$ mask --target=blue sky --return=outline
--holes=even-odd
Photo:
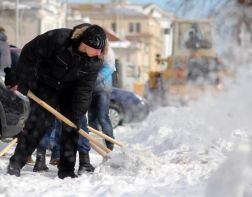
[[[177,16],[184,17],[191,17],[195,18],[202,17],[206,17],[211,9],[215,8],[215,9],[220,6],[224,3],[230,1],[237,1],[235,0],[193,0],[189,1],[185,0],[170,0],[170,8],[167,4],[168,0],[128,0],[129,3],[136,3],[141,4],[153,3],[157,4],[164,9],[176,12]],[[65,0],[69,2],[84,3],[98,3],[96,2],[103,3],[107,3],[111,1],[109,0]],[[190,2],[190,6],[188,7],[186,13],[185,10],[180,10],[176,9],[180,6],[180,3],[188,3],[186,2]]]
[[[153,0],[130,0],[127,2],[132,3],[137,3],[141,4],[154,3],[159,5],[163,7],[164,9],[166,6],[166,0],[155,0],[157,1]],[[110,0],[68,0],[68,2],[84,3],[93,3],[100,2],[98,3],[110,2]]]

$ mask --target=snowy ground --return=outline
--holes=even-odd
[[[62,196],[127,197],[141,196],[148,197],[205,197],[247,197],[252,196],[251,183],[251,139],[252,123],[251,119],[252,95],[252,70],[247,71],[237,75],[236,81],[227,84],[222,92],[216,96],[209,94],[197,101],[183,107],[162,107],[151,113],[145,121],[136,125],[120,127],[115,130],[115,137],[127,145],[123,148],[116,148],[111,155],[111,160],[104,162],[95,152],[91,151],[91,159],[96,169],[94,174],[86,174],[76,179],[69,179],[61,180],[57,178],[57,168],[48,164],[50,171],[43,173],[32,173],[32,166],[24,166],[20,179],[6,174],[6,168],[13,149],[0,160],[0,196],[51,196],[55,197]],[[0,149],[4,146],[4,142],[0,142]]]

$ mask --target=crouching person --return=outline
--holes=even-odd
[[[99,70],[103,62],[103,57],[106,52],[107,41],[105,32],[99,25],[91,25],[91,26],[69,29],[55,29],[38,36],[23,47],[17,67],[14,72],[5,68],[6,76],[5,85],[12,91],[18,90],[25,95],[30,91],[53,107],[58,109],[65,116],[72,121],[80,128],[82,123],[82,118],[86,112],[97,76]],[[11,175],[20,176],[20,170],[25,164],[28,158],[37,147],[44,134],[50,127],[54,117],[48,111],[30,99],[30,114],[25,124],[24,131],[20,134],[14,154],[11,158],[8,166],[7,173]],[[78,130],[63,124],[60,140],[60,162],[58,166],[58,177],[62,179],[68,177],[74,178],[77,177],[74,172],[79,135]]]

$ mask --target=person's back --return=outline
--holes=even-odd
[[[1,73],[4,69],[4,68],[12,66],[11,65],[11,61],[10,48],[8,44],[7,43],[7,36],[6,36],[4,28],[0,27],[0,69]]]
[[[88,114],[88,122],[90,126],[98,130],[99,130],[98,122],[101,127],[102,131],[107,135],[112,138],[114,138],[113,133],[113,129],[109,116],[109,111],[110,99],[112,91],[112,75],[115,70],[115,55],[113,49],[109,46],[108,51],[108,52],[104,59],[103,65],[99,71],[94,90],[91,103],[89,107]],[[113,143],[109,142],[110,141],[105,140],[106,146],[111,150],[113,150]]]

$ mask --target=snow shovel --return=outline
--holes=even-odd
[[[12,146],[17,142],[17,138],[15,138],[10,142],[8,144],[8,146],[7,144],[0,153],[0,157],[1,157],[6,153],[7,153]],[[103,157],[105,160],[109,158],[105,152],[97,146],[91,142],[90,143],[92,148],[98,153],[102,156],[103,156]]]
[[[58,119],[62,121],[68,125],[74,128],[77,128],[77,126],[71,121],[64,116],[49,105],[37,97],[30,91],[29,91],[27,95],[30,98],[46,109],[58,118]],[[106,157],[106,153],[109,153],[111,150],[104,146],[87,133],[82,129],[80,129],[79,132],[81,135],[89,140],[92,148],[94,147],[94,151],[95,150],[104,157]]]
[[[88,126],[88,129],[92,132],[101,137],[121,147],[124,145],[122,143],[112,138],[107,135],[106,135],[99,131],[93,128]]]
[[[7,146],[5,146],[5,147],[0,153],[0,157],[1,157],[6,153],[7,153],[10,148],[17,142],[17,138],[14,138],[10,143],[9,142]]]
[[[7,153],[12,146],[17,142],[17,138],[15,138],[10,142],[8,144],[8,146],[7,144],[0,153],[0,157],[1,157],[6,153]],[[106,153],[94,144],[91,142],[90,143],[92,148],[98,153],[106,160],[109,158]]]

